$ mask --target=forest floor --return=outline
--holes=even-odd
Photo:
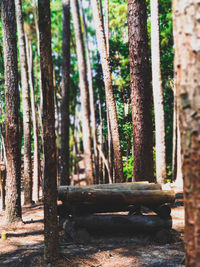
[[[7,232],[7,240],[0,240],[0,266],[40,267],[48,266],[91,267],[141,267],[150,266],[154,267],[163,266],[184,266],[184,247],[183,242],[184,216],[182,192],[175,188],[177,197],[175,203],[172,208],[172,214],[173,224],[170,236],[164,233],[159,236],[150,234],[124,235],[118,233],[114,235],[92,236],[89,242],[76,243],[70,242],[64,239],[64,234],[61,229],[59,233],[60,241],[60,259],[53,265],[45,265],[43,258],[43,251],[44,247],[43,238],[43,208],[42,204],[34,205],[30,207],[23,207],[23,223],[18,223],[9,227],[3,224],[3,211],[0,215],[0,233]]]

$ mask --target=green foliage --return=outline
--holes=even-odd
[[[132,181],[133,171],[133,157],[131,156],[130,155],[127,161],[127,158],[123,156],[123,168],[125,179],[125,181],[129,182]]]

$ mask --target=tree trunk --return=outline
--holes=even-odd
[[[131,98],[132,110],[133,132],[133,178],[135,181],[144,180],[154,181],[153,168],[153,148],[152,115],[152,92],[150,86],[150,71],[148,51],[147,25],[146,4],[146,0],[128,0],[128,19],[129,41],[130,70],[130,76]]]
[[[105,29],[106,35],[106,39],[107,53],[109,58],[109,50],[110,50],[109,46],[110,48],[109,43],[109,0],[106,0],[105,3],[106,8],[104,9],[106,10],[105,13],[105,19],[106,17],[105,21],[106,21],[105,25],[106,31]]]
[[[69,159],[70,155],[69,146],[69,129],[70,125],[69,112],[69,108],[70,86],[70,0],[63,0],[63,35],[62,54],[63,52],[62,59],[62,80],[61,91],[62,95],[61,104],[61,157],[60,180],[60,184],[63,185],[68,185],[70,184],[69,171],[70,166],[69,165]]]
[[[84,55],[84,47],[82,34],[81,29],[80,17],[78,5],[78,1],[76,0],[72,0],[71,3],[72,11],[72,15],[74,24],[74,28],[76,41],[76,49],[78,64],[79,72],[80,90],[81,94],[82,116],[83,137],[84,155],[84,159],[85,163],[86,173],[88,177],[88,183],[90,184],[94,183],[93,169],[92,158],[91,137],[90,126],[90,116],[89,97],[89,93],[87,79],[86,67],[86,63]]]
[[[165,134],[165,125],[164,114],[163,93],[161,76],[160,55],[160,40],[159,17],[159,7],[158,0],[150,0],[151,6],[151,46],[152,68],[152,74],[153,96],[154,103],[155,125],[155,138],[156,160],[156,178],[158,183],[166,183],[166,157]]]
[[[50,0],[38,0],[39,20],[40,42],[40,63],[42,83],[43,101],[43,112],[42,117],[44,145],[44,223],[44,257],[47,262],[53,262],[58,256],[58,236],[57,213],[57,191],[56,187],[57,177],[56,178],[57,170],[56,154],[55,133],[54,103],[53,73],[52,66],[51,43],[51,30],[50,7]]]
[[[97,184],[99,183],[99,171],[98,173],[99,167],[98,157],[97,140],[97,128],[96,124],[95,107],[94,90],[93,86],[92,69],[90,59],[89,46],[88,41],[88,37],[87,33],[85,17],[82,6],[81,7],[81,11],[83,22],[83,27],[85,39],[86,54],[87,62],[87,71],[88,77],[89,91],[90,103],[91,119],[91,123],[93,135],[93,139],[94,155],[94,183]]]
[[[15,17],[15,7],[14,0],[2,0],[1,3],[1,10],[2,24],[3,36],[4,56],[5,90],[5,110],[6,120],[5,124],[6,148],[7,161],[6,198],[6,203],[5,220],[9,223],[16,221],[21,220],[21,191],[20,187],[21,179],[21,142],[19,130],[19,107],[20,101],[18,87],[18,77],[17,54],[16,24]]]
[[[32,49],[32,45],[31,41],[30,44],[27,38],[26,39],[27,57],[29,77],[29,82],[31,94],[31,108],[32,112],[33,132],[34,151],[33,156],[33,201],[37,202],[38,200],[39,202],[39,197],[40,179],[40,158],[38,134],[38,126],[36,113],[35,100],[34,88],[33,79],[33,60]]]
[[[199,153],[200,149],[200,144],[199,140],[200,132],[200,118],[199,114],[200,108],[200,78],[199,74],[200,66],[200,47],[199,30],[200,26],[199,13],[199,3],[196,1],[186,1],[174,0],[173,5],[174,23],[173,27],[174,31],[175,51],[175,77],[177,94],[178,110],[180,130],[182,167],[184,190],[185,222],[185,238],[186,259],[185,263],[187,267],[191,266],[195,267],[199,266],[200,260],[200,244],[199,240],[200,226],[200,199],[199,195],[200,189],[200,157]]]
[[[24,145],[24,204],[28,205],[32,204],[32,170],[31,147],[31,128],[30,105],[30,96],[28,82],[28,73],[27,58],[25,41],[24,26],[24,22],[23,18],[21,0],[15,0],[16,17],[17,23],[18,34],[19,48],[20,61],[21,73],[22,98],[23,116],[23,123]]]
[[[172,181],[174,181],[176,180],[177,170],[177,143],[178,139],[177,132],[178,129],[177,128],[178,121],[177,110],[177,99],[175,85],[174,87],[174,94],[173,111],[173,144],[172,161]]]
[[[119,134],[116,109],[113,91],[111,74],[109,60],[107,52],[106,42],[105,37],[102,20],[101,17],[98,2],[97,0],[91,0],[91,5],[93,13],[93,17],[94,23],[96,27],[96,33],[98,46],[100,54],[101,61],[104,80],[105,85],[106,97],[107,112],[108,112],[111,130],[111,136],[113,144],[114,156],[114,163],[116,182],[120,182],[124,180],[123,173],[122,157],[120,139]]]

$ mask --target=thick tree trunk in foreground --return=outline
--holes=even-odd
[[[151,6],[151,46],[152,68],[152,74],[153,96],[154,103],[155,125],[155,141],[156,147],[155,145],[156,151],[156,178],[158,183],[166,183],[166,157],[165,134],[165,128],[164,111],[163,94],[161,74],[160,57],[160,40],[159,17],[159,9],[158,0],[150,0]]]
[[[70,0],[63,0],[63,33],[62,56],[62,83],[61,90],[62,94],[61,105],[61,155],[60,181],[60,185],[68,185],[70,184],[69,173],[69,158],[70,154],[69,149],[69,128],[70,124],[69,113],[69,107],[70,85]]]
[[[43,112],[42,116],[44,145],[44,245],[45,243],[44,252],[44,257],[47,262],[52,262],[57,259],[58,255],[58,236],[57,213],[57,187],[56,189],[57,175],[56,149],[55,138],[55,129],[54,106],[54,99],[53,76],[52,64],[51,47],[51,31],[50,8],[50,0],[38,0],[39,18],[40,44],[40,62],[42,82],[43,100]]]
[[[27,59],[25,39],[24,28],[24,23],[22,11],[22,7],[21,0],[15,0],[16,16],[18,33],[20,61],[21,73],[22,98],[23,116],[23,123],[24,145],[24,205],[32,204],[32,169],[31,148],[31,128],[30,105],[30,96],[28,82],[28,72]]]
[[[156,215],[133,215],[135,216],[127,215],[92,215],[88,216],[78,217],[74,217],[71,219],[67,219],[63,222],[62,226],[68,233],[70,225],[75,232],[75,229],[82,228],[86,229],[90,233],[114,233],[118,232],[129,233],[135,233],[147,231],[152,232],[158,231],[162,229],[171,229],[172,225],[172,221],[171,217],[165,220]]]
[[[110,67],[105,37],[102,20],[101,17],[98,2],[97,0],[90,0],[93,14],[93,18],[96,29],[97,42],[101,60],[103,74],[106,94],[106,100],[107,110],[109,117],[111,132],[111,136],[113,144],[114,156],[114,160],[115,178],[116,182],[120,182],[123,181],[123,172],[122,157],[120,140],[118,127],[116,107],[114,97],[112,85],[112,80]]]
[[[132,107],[133,135],[133,178],[135,181],[144,180],[154,181],[153,168],[153,143],[152,120],[152,92],[150,86],[150,71],[148,49],[147,27],[146,0],[128,0],[128,19],[129,41],[130,70],[131,101]]]
[[[68,201],[73,204],[74,203],[88,202],[89,203],[101,203],[124,204],[129,204],[154,205],[160,205],[166,203],[173,203],[175,198],[175,193],[171,190],[143,190],[109,189],[99,189],[85,188],[84,190],[76,191],[72,191],[68,190],[66,194],[62,196],[61,200]],[[60,194],[59,197],[60,199]]]
[[[84,53],[84,47],[82,34],[81,27],[79,9],[77,0],[72,0],[71,2],[72,14],[74,25],[75,36],[76,42],[76,49],[78,64],[79,72],[80,88],[81,98],[82,118],[83,138],[84,154],[84,158],[86,170],[86,174],[88,175],[88,183],[90,184],[94,183],[93,167],[92,160],[91,136],[90,127],[90,116],[89,97],[89,93],[87,79],[86,67],[86,63]]]
[[[5,109],[6,119],[5,131],[6,147],[7,162],[6,195],[6,203],[5,220],[9,223],[16,221],[21,220],[21,191],[20,187],[21,173],[21,143],[19,131],[19,105],[20,103],[18,87],[18,77],[17,54],[16,24],[15,17],[15,7],[14,0],[2,0],[1,3],[1,11],[2,25],[3,35],[4,57],[5,83],[5,101],[6,105]]]
[[[187,1],[173,0],[174,27],[175,53],[175,72],[178,107],[178,111],[180,127],[181,145],[182,167],[184,190],[185,222],[185,238],[186,260],[186,267],[190,266],[195,267],[199,266],[200,260],[200,235],[199,237],[200,229],[200,153],[200,140],[199,142],[200,130],[200,76],[199,74],[200,70],[200,43],[199,34],[200,22],[199,18],[200,14],[199,9],[199,1]]]

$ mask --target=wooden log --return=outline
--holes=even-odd
[[[106,184],[91,185],[85,186],[64,186],[62,185],[58,186],[58,193],[59,197],[65,196],[64,195],[68,192],[74,192],[86,190],[90,189],[108,189],[127,190],[161,190],[162,188],[163,187],[159,184],[150,183],[146,182],[136,182],[132,183],[124,183]]]
[[[114,189],[117,190],[161,190],[162,188],[160,184],[157,184],[145,182],[136,182],[132,183],[122,183],[108,184],[104,184],[85,186],[58,186],[58,196],[61,200],[65,198],[66,198],[66,194],[69,192],[77,192],[87,191],[91,189],[95,189],[110,190]]]
[[[172,225],[172,221],[171,217],[165,220],[156,215],[133,215],[135,216],[127,215],[91,215],[89,216],[74,217],[63,220],[62,227],[69,232],[69,227],[66,228],[66,225],[72,227],[73,224],[73,232],[80,228],[85,229],[90,233],[135,233],[147,231],[148,232],[154,232],[158,231],[162,229],[171,229]]]
[[[141,207],[141,205],[131,205],[123,204],[119,203],[118,205],[114,205],[109,203],[90,203],[84,202],[82,203],[75,203],[71,204],[69,203],[65,203],[61,205],[58,206],[58,215],[62,218],[68,216],[68,215],[83,216],[94,214],[103,213],[124,212],[130,212],[127,214],[132,215],[144,213]],[[169,218],[171,213],[171,209],[169,205],[165,204],[158,206],[146,206],[149,210],[154,212],[162,218]]]
[[[165,203],[173,203],[175,199],[175,195],[174,191],[170,190],[164,190],[166,191],[158,190],[128,190],[106,189],[97,189],[85,188],[84,190],[76,191],[70,191],[68,190],[64,197],[60,198],[62,201],[71,203],[80,203],[85,202],[98,204],[96,203],[109,203],[113,205],[124,204],[136,204],[156,206],[161,205]]]
[[[115,212],[130,211],[133,209],[133,205],[120,204],[120,202],[118,205],[114,205],[109,203],[102,203],[104,204],[98,203],[86,203],[88,202],[80,203],[67,203],[67,202],[63,204],[58,206],[58,215],[61,217],[65,217],[68,215],[84,216],[89,215],[96,213],[106,213]]]

